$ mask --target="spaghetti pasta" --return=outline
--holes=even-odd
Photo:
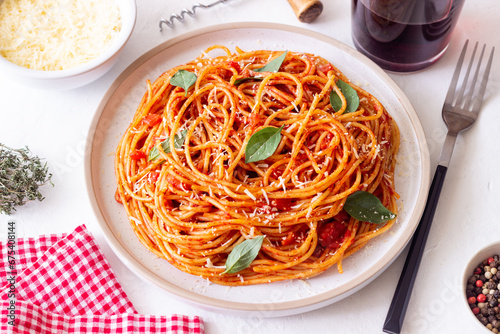
[[[312,277],[337,264],[338,270],[342,273],[342,260],[363,247],[371,239],[388,231],[396,219],[380,224],[359,221],[349,216],[343,208],[347,197],[360,189],[373,194],[393,213],[397,212],[394,178],[395,160],[399,146],[399,131],[395,122],[375,97],[353,84],[335,66],[317,55],[293,52],[259,50],[246,52],[237,48],[234,53],[224,46],[213,46],[189,63],[169,69],[153,82],[147,81],[147,89],[130,124],[117,147],[115,163],[117,182],[116,198],[124,207],[137,237],[152,252],[183,271],[223,285],[246,285]],[[238,245],[257,236],[265,236],[257,256],[246,268],[236,273],[223,273],[228,254]],[[265,128],[278,129],[276,148],[258,161],[245,162],[247,145],[254,134]],[[349,102],[338,85],[339,79],[353,88],[359,98],[359,105],[354,112],[345,111]],[[172,84],[171,79],[176,75],[195,74],[193,84]],[[335,111],[329,98],[332,90],[339,96],[342,107]],[[276,71],[263,67],[280,56],[283,60]]]

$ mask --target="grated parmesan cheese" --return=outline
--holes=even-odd
[[[0,3],[0,55],[9,61],[17,65],[36,70],[51,71],[65,70],[90,61],[96,58],[109,47],[121,30],[121,19],[119,9],[116,2],[112,0],[46,0],[42,1],[24,0],[5,0]]]
[[[245,188],[244,193],[253,200],[256,201],[256,197],[247,189],[246,190]]]
[[[266,191],[263,189],[261,189],[261,193],[262,192],[265,199],[267,203],[268,206],[270,203],[270,202],[267,195]]]
[[[280,175],[278,178],[280,182],[279,182],[278,186],[282,186],[284,194],[285,192],[286,194],[286,187],[284,181],[285,183],[285,179],[283,179]]]

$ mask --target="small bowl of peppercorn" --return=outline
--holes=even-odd
[[[478,251],[469,261],[464,271],[462,280],[465,297],[464,299],[470,314],[474,317],[479,327],[483,328],[485,333],[500,333],[500,242],[495,242]]]

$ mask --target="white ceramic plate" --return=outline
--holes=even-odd
[[[167,41],[143,55],[119,76],[103,99],[97,111],[89,138],[89,155],[86,166],[87,187],[92,204],[99,222],[110,245],[124,263],[139,276],[185,300],[210,309],[249,315],[256,311],[260,316],[274,316],[289,315],[312,310],[335,302],[357,291],[375,278],[392,263],[410,239],[417,225],[425,204],[429,183],[429,157],[424,133],[415,111],[403,93],[384,71],[353,49],[327,36],[295,27],[273,24],[236,23],[221,25],[198,31]],[[191,61],[212,44],[222,44],[233,50],[237,46],[245,50],[262,49],[301,51],[314,53],[329,60],[354,82],[378,98],[397,122],[400,128],[402,140],[396,173],[396,189],[401,196],[397,221],[391,231],[372,241],[364,248],[343,262],[344,274],[339,274],[335,265],[326,272],[312,279],[280,282],[263,285],[230,288],[209,283],[201,278],[184,273],[149,252],[138,240],[130,227],[124,210],[114,199],[116,184],[114,173],[114,152],[118,142],[130,122],[142,96],[146,90],[146,79],[153,81],[168,68]]]

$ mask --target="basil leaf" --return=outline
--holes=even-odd
[[[267,64],[263,67],[258,69],[252,70],[255,72],[278,72],[286,56],[288,51],[286,51],[283,53],[278,57],[274,59]]]
[[[271,127],[267,127],[260,130],[252,135],[247,144],[245,151],[245,163],[255,162],[258,161],[263,160],[269,157],[274,153],[280,142],[281,138],[281,131],[284,127],[284,124],[279,128]]]
[[[238,85],[246,81],[253,80],[261,81],[265,78],[261,77],[245,77],[247,78],[242,78],[235,80],[234,85]]]
[[[344,206],[349,215],[358,220],[361,221],[379,224],[388,220],[393,219],[397,216],[386,208],[376,196],[366,191],[358,191],[348,196]]]
[[[176,134],[174,138],[174,148],[176,149],[180,149],[184,143],[187,133],[187,129],[185,129]],[[148,157],[148,161],[152,161],[156,159],[160,156],[157,146],[154,146],[149,153]],[[160,145],[165,153],[167,154],[171,152],[170,147],[170,140],[168,136],[164,141],[162,141]]]
[[[354,89],[348,84],[341,80],[337,80],[337,85],[344,96],[346,100],[347,105],[345,113],[355,112],[359,105],[359,97],[355,89]],[[342,102],[336,91],[332,90],[330,94],[330,101],[331,105],[335,111],[339,111],[342,106]]]
[[[197,78],[196,74],[193,73],[186,70],[181,69],[174,74],[170,80],[171,85],[183,88],[185,91],[185,96],[187,96],[188,89],[196,82]]]
[[[256,258],[260,250],[261,246],[263,242],[264,236],[260,235],[252,239],[248,239],[239,244],[233,248],[226,261],[224,273],[232,274],[240,271],[250,266],[251,262]]]

